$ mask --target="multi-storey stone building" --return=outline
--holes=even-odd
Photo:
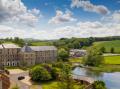
[[[57,57],[57,48],[53,46],[28,46],[27,44],[23,47],[22,48],[14,44],[4,44],[0,45],[0,63],[4,65],[5,66],[15,66],[24,65],[22,64],[29,66],[41,63],[50,62],[56,61]]]

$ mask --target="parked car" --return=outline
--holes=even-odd
[[[17,78],[19,79],[17,80],[22,80],[26,77],[23,76],[21,76]]]

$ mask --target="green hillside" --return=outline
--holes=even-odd
[[[44,42],[40,41],[42,42],[32,42],[31,45],[36,46],[48,46],[52,45],[52,42],[46,42],[48,41]]]
[[[115,51],[115,53],[120,53],[120,40],[116,40],[112,41],[104,41],[96,42],[92,45],[95,46],[98,48],[105,47],[106,51],[106,52],[110,52],[111,48],[113,47]]]

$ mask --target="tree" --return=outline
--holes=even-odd
[[[102,81],[95,81],[93,84],[93,89],[107,89],[104,82]]]
[[[60,75],[60,82],[58,82],[58,85],[60,89],[74,89],[74,79],[73,81],[71,74],[72,76],[71,72],[71,68],[70,65],[66,64],[64,64],[61,70]]]
[[[80,47],[80,42],[76,40],[76,41],[73,42],[74,48],[75,49],[79,49]]]
[[[105,47],[101,47],[100,50],[102,53],[105,53],[106,50]]]
[[[30,75],[32,80],[35,81],[46,81],[52,79],[51,75],[44,67],[38,66],[36,66],[30,70]]]
[[[68,50],[67,52],[65,49],[61,48],[58,52],[58,59],[62,60],[63,61],[67,61],[69,56]]]
[[[110,51],[112,52],[110,53],[114,53],[114,48],[112,47]]]
[[[83,62],[85,65],[92,66],[98,66],[104,62],[104,59],[102,55],[101,56],[101,51],[94,47],[91,47],[88,51],[86,56],[83,58]]]

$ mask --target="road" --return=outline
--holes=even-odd
[[[19,76],[28,76],[29,73],[26,71],[25,72],[17,74],[10,74],[10,80],[12,85],[16,85],[17,84],[18,85],[20,89],[30,89],[30,85],[28,85],[24,83],[19,80],[18,79]]]

